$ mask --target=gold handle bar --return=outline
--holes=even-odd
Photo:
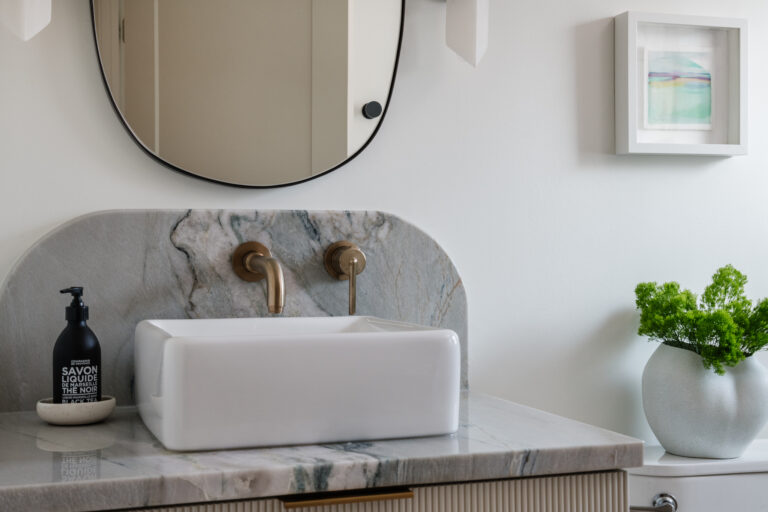
[[[364,271],[366,264],[366,257],[362,250],[354,243],[347,241],[340,241],[329,246],[325,252],[324,259],[324,263],[327,273],[337,280],[349,280],[349,315],[354,315],[356,312],[356,276]]]
[[[329,496],[322,496],[314,495],[310,497],[293,497],[279,498],[285,509],[294,509],[317,506],[339,505],[357,503],[364,503],[402,499],[412,499],[415,493],[410,489],[391,489],[383,491],[369,491],[365,494],[350,493],[336,494]]]

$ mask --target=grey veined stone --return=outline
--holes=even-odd
[[[84,286],[90,313],[89,323],[102,345],[103,393],[117,396],[118,405],[132,404],[133,332],[139,320],[154,318],[211,318],[267,316],[264,284],[241,281],[232,271],[231,256],[236,245],[249,240],[263,242],[283,265],[286,293],[284,316],[337,316],[347,314],[348,284],[332,279],[323,268],[323,252],[334,242],[347,239],[357,243],[367,255],[366,271],[358,277],[358,314],[454,329],[460,337],[462,354],[462,387],[467,389],[467,314],[464,287],[450,259],[433,239],[407,222],[389,214],[365,211],[332,211],[130,210],[93,213],[70,221],[37,241],[10,272],[0,295],[0,411],[32,410],[37,400],[51,395],[52,346],[64,325],[64,308],[67,304],[58,291],[72,285]]]

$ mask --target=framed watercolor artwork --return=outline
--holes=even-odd
[[[616,154],[662,154],[737,155],[746,153],[746,24],[744,20],[628,12],[616,17],[616,76]]]

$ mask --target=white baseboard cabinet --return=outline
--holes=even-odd
[[[536,477],[425,486],[416,486],[378,491],[369,489],[356,492],[339,492],[320,494],[305,497],[300,495],[285,499],[273,498],[140,509],[144,512],[282,512],[286,511],[311,512],[628,512],[627,476],[623,470],[612,471],[541,477]]]

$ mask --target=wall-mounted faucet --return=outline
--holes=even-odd
[[[340,241],[329,246],[324,255],[324,262],[327,272],[336,279],[341,280],[349,280],[349,314],[354,315],[356,311],[356,275],[360,274],[364,269],[366,265],[366,259],[365,255],[357,245],[348,241]]]
[[[267,282],[267,299],[269,312],[277,314],[282,312],[284,305],[284,282],[282,269],[280,264],[276,259],[271,257],[271,253],[263,244],[256,242],[245,242],[237,247],[233,254],[232,261],[233,269],[237,275],[245,281],[256,282],[266,278]]]

